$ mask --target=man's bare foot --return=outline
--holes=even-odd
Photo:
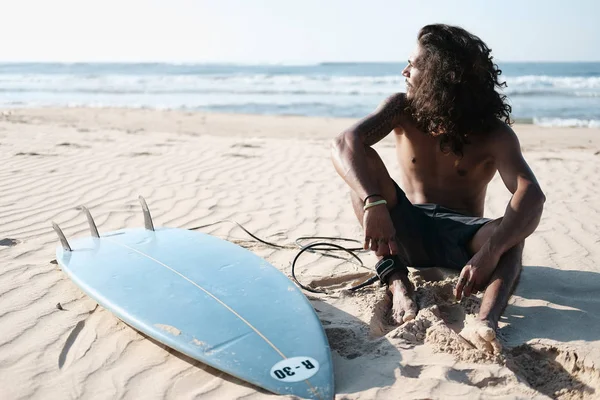
[[[412,320],[416,317],[418,310],[414,296],[414,288],[407,275],[397,272],[390,276],[388,284],[388,290],[390,291],[392,298],[392,316],[394,321],[399,324]]]
[[[478,349],[491,354],[500,354],[502,348],[496,336],[495,328],[491,322],[486,320],[482,320],[470,315],[469,314],[465,320],[465,326],[460,333],[460,335]]]

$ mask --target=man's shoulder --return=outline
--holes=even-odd
[[[406,102],[407,96],[406,98],[406,93],[402,92],[398,92],[391,95],[386,98],[383,102],[384,106],[386,104],[390,104],[406,106]]]
[[[520,151],[520,146],[518,138],[511,126],[503,121],[497,120],[493,125],[487,135],[485,135],[486,139],[486,146],[490,151],[491,153],[496,154],[515,151]]]
[[[506,144],[518,142],[518,138],[515,132],[510,125],[500,120],[496,120],[492,126],[490,130],[489,138],[492,143],[496,145]]]
[[[407,118],[407,109],[408,101],[407,103],[406,93],[399,92],[393,94],[389,96],[382,102],[378,108],[377,112],[381,115],[392,117],[394,122],[393,126],[395,130],[402,127],[406,122]]]
[[[378,108],[378,111],[383,112],[388,112],[392,111],[397,114],[400,113],[404,113],[407,106],[407,101],[406,94],[402,92],[398,92],[391,95],[382,101]]]

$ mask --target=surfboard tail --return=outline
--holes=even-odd
[[[153,231],[155,230],[154,227],[150,212],[147,204],[144,198],[140,195],[139,200],[142,206],[144,217],[144,221],[145,229]]]
[[[72,251],[72,250],[64,234],[58,225],[54,222],[52,222],[53,229],[54,229],[59,238],[60,242],[62,246],[65,251]]]

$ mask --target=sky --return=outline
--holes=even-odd
[[[301,64],[327,61],[336,62],[372,62],[405,61],[413,49],[419,28],[429,23],[447,23],[461,26],[482,38],[492,50],[495,58],[501,61],[600,61],[600,0],[508,0],[492,2],[485,0],[430,1],[378,0],[218,0],[9,0],[3,2],[0,14],[0,61],[125,62],[186,62],[271,63]]]

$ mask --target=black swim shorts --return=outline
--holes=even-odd
[[[408,266],[415,268],[443,267],[457,270],[461,270],[470,259],[469,242],[480,228],[491,220],[487,218],[469,216],[435,204],[412,204],[398,185],[396,183],[397,204],[390,212],[396,231],[398,245],[403,266],[394,265],[394,269]]]

